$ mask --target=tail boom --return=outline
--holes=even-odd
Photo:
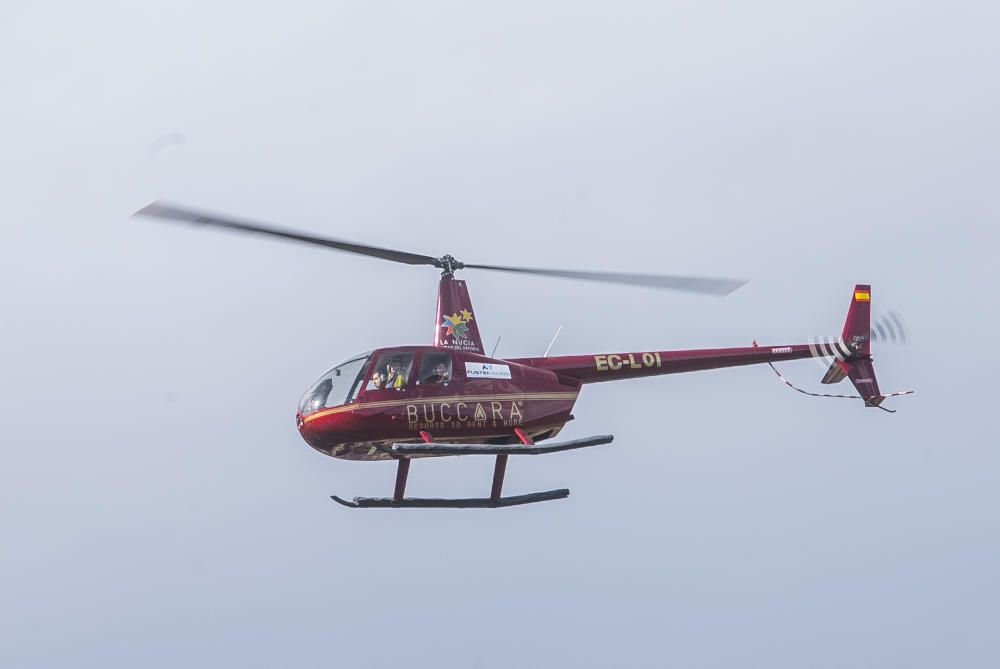
[[[760,346],[755,343],[749,347],[671,351],[647,351],[515,359],[510,362],[551,371],[563,377],[583,383],[591,383],[768,363],[786,384],[807,395],[863,399],[867,407],[879,407],[886,397],[909,394],[914,391],[884,394],[880,391],[870,351],[870,319],[871,285],[858,283],[854,289],[845,324],[839,341],[777,346]],[[832,358],[831,365],[823,379],[823,384],[833,384],[849,378],[857,391],[858,395],[829,395],[808,392],[795,387],[773,368],[775,363],[807,358]]]
[[[748,347],[667,351],[648,351],[517,359],[512,362],[549,370],[563,376],[579,380],[583,383],[591,383],[759,364],[797,360],[828,355],[810,344],[775,346],[760,346],[756,345]]]

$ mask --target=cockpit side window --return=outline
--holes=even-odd
[[[366,391],[389,389],[401,390],[409,383],[413,362],[413,353],[393,353],[389,352],[381,354],[372,370],[367,383]]]
[[[423,355],[418,382],[423,385],[447,385],[452,379],[452,354],[449,352],[428,352]]]
[[[322,409],[343,404],[356,398],[366,368],[372,354],[368,352],[354,357],[330,370],[311,386],[303,397],[299,407],[299,412],[302,416],[306,416]]]

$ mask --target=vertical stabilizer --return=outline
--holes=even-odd
[[[870,355],[870,336],[871,286],[866,284],[859,284],[855,287],[842,334],[842,341],[856,354],[866,356]]]
[[[870,320],[871,304],[871,286],[866,284],[857,284],[854,289],[851,303],[842,334],[842,341],[847,345],[851,352],[850,356],[844,360],[838,360],[833,362],[842,368],[867,406],[879,406],[884,398],[880,392],[871,356],[870,342],[871,328]]]
[[[438,347],[484,354],[482,343],[471,301],[465,281],[443,276],[439,284],[434,345]]]
[[[884,398],[880,391],[872,360],[868,358],[859,358],[846,361],[848,369],[847,374],[855,388],[867,406],[879,406]]]

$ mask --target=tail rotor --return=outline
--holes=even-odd
[[[871,321],[871,286],[859,283],[855,288],[842,333],[839,338],[819,337],[810,339],[809,347],[812,357],[825,372],[821,382],[825,385],[835,384],[849,378],[858,395],[844,395],[809,392],[793,385],[771,363],[771,368],[782,382],[801,393],[811,396],[862,399],[867,407],[874,407],[893,413],[881,405],[886,398],[910,394],[914,391],[886,393],[880,391],[871,353],[871,343],[906,343],[908,339],[908,330],[901,316],[893,310]]]
[[[873,321],[870,333],[870,341],[879,343],[900,344],[908,343],[908,330],[902,317],[896,311],[890,311],[885,314],[880,316]]]

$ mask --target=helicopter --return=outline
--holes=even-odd
[[[433,267],[440,271],[432,344],[378,348],[353,355],[320,376],[304,393],[294,418],[300,435],[311,448],[336,459],[397,462],[394,490],[390,497],[330,497],[347,508],[499,508],[567,498],[568,488],[508,496],[502,494],[508,458],[513,455],[540,455],[610,444],[614,436],[601,435],[551,442],[573,418],[572,409],[582,389],[587,384],[767,363],[786,385],[806,395],[862,399],[865,406],[893,412],[881,405],[886,398],[910,394],[914,391],[881,393],[872,362],[871,285],[855,284],[841,336],[828,341],[799,344],[708,349],[611,352],[588,355],[548,356],[502,359],[486,355],[466,281],[454,277],[456,272],[471,269],[622,284],[720,296],[729,294],[747,283],[741,279],[548,269],[465,263],[449,255],[436,257],[340,240],[155,200],[133,215],[211,227],[305,243],[408,265]],[[411,463],[413,459],[480,454],[496,458],[490,494],[480,498],[415,498],[404,495]],[[835,384],[849,378],[858,395],[817,394],[794,386],[780,374],[773,364],[808,358],[832,358],[822,384]]]

